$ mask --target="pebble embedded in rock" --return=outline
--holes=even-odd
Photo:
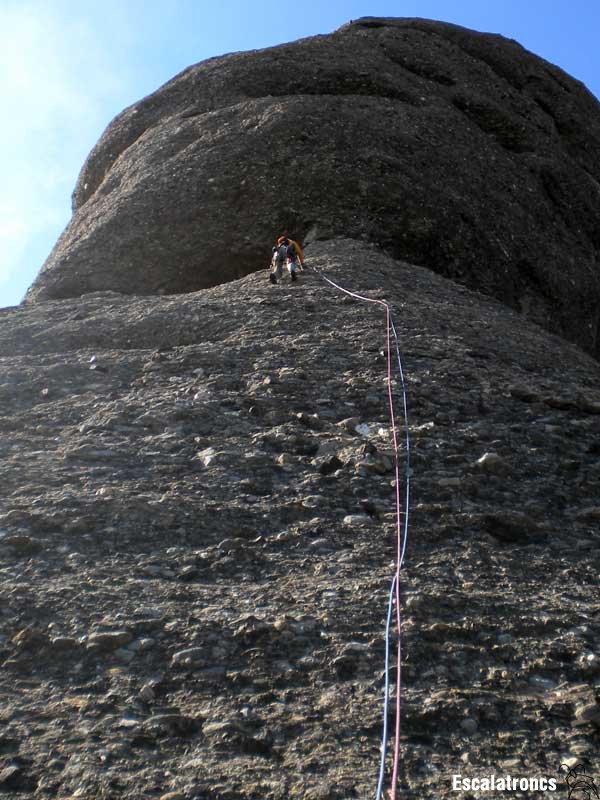
[[[437,482],[440,487],[445,487],[456,488],[461,485],[461,479],[458,477],[443,477],[445,478],[440,478]]]
[[[204,648],[196,647],[176,652],[172,657],[172,665],[181,665],[193,667],[195,665],[204,663],[206,658],[206,652]]]
[[[597,702],[592,702],[575,709],[575,719],[573,724],[576,726],[584,726],[582,725],[592,724],[598,728],[600,728],[600,706]]]
[[[485,452],[476,462],[476,466],[483,471],[490,473],[500,475],[505,474],[510,470],[505,460],[498,454],[494,452]]]
[[[95,648],[102,651],[113,651],[130,643],[133,637],[129,631],[114,631],[110,632],[98,632],[90,634],[87,639],[87,648]]]
[[[461,721],[460,725],[462,729],[467,735],[471,735],[475,734],[478,730],[478,725],[476,721],[472,718],[467,718]]]
[[[63,652],[72,651],[79,647],[79,643],[75,637],[61,636],[58,636],[51,638],[50,643],[54,650]]]
[[[338,426],[347,432],[353,434],[358,433],[357,428],[360,424],[360,417],[349,417],[339,422]]]
[[[152,702],[155,698],[155,692],[154,687],[150,684],[146,684],[139,690],[139,697],[145,702]]]
[[[367,525],[372,524],[372,518],[364,515],[346,515],[343,519],[343,524],[348,527]]]

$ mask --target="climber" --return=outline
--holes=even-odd
[[[304,268],[304,257],[303,252],[299,244],[295,241],[284,235],[279,237],[277,242],[278,246],[283,244],[287,247],[288,259],[292,253],[292,260],[295,260],[302,271]]]
[[[286,247],[282,245],[280,246],[275,246],[272,248],[271,269],[269,277],[270,281],[275,285],[282,275],[283,266],[286,261]]]
[[[272,248],[271,271],[269,277],[271,282],[276,284],[282,275],[283,264],[286,264],[292,282],[297,279],[297,269],[304,270],[304,258],[302,250],[298,243],[284,235],[278,238],[276,246]]]

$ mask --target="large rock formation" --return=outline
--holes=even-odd
[[[261,272],[227,285],[181,296],[133,298],[107,292],[0,312],[0,483],[4,496],[0,517],[0,794],[4,797],[206,800],[333,800],[374,797],[382,722],[385,611],[395,549],[393,466],[386,401],[385,315],[381,309],[338,293],[311,271],[295,285],[270,286]],[[363,243],[337,240],[308,247],[308,259],[339,283],[393,303],[408,385],[413,494],[409,545],[402,580],[404,678],[401,778],[403,800],[473,797],[473,793],[452,791],[451,774],[557,778],[557,797],[569,794],[558,766],[595,758],[600,717],[599,535],[600,367],[596,361],[502,306],[418,266],[395,261]]]
[[[374,796],[380,755],[386,604],[395,555],[395,471],[386,401],[385,317],[381,308],[338,293],[309,268],[296,284],[270,285],[262,267],[274,232],[284,228],[309,241],[307,262],[349,288],[392,303],[407,376],[413,488],[407,558],[401,581],[403,676],[400,794],[406,800],[472,797],[452,789],[451,774],[556,778],[562,796],[570,789],[558,767],[592,759],[600,725],[599,518],[600,366],[576,345],[545,331],[509,305],[596,353],[600,118],[597,104],[581,85],[507,40],[425,21],[367,19],[334,33],[266,51],[227,56],[195,66],[114,121],[88,160],[74,194],[74,218],[21,307],[0,310],[0,721],[0,796],[207,800],[341,800]]]
[[[87,159],[73,196],[74,216],[27,295],[27,302],[77,296],[97,290],[142,294],[187,292],[228,281],[264,266],[273,236],[284,229],[308,241],[340,234],[379,243],[389,254],[427,267],[495,297],[597,355],[599,351],[600,147],[600,107],[583,85],[510,40],[426,20],[364,18],[333,33],[274,48],[211,59],[190,68],[115,119]]]

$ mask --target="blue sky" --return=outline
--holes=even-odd
[[[580,79],[600,98],[600,2],[596,0],[506,0],[499,2],[480,0],[429,0],[398,2],[387,0],[322,0],[246,2],[239,0],[0,0],[0,99],[3,116],[0,137],[0,307],[18,304],[70,218],[70,197],[83,161],[111,119],[125,107],[151,92],[190,64],[227,52],[260,48],[320,33],[330,32],[350,19],[368,15],[420,17],[437,19],[508,36]]]

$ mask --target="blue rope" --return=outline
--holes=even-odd
[[[390,633],[394,599],[394,595],[396,580],[396,575],[394,575],[390,590],[386,628],[385,673],[384,708],[384,716],[380,768],[376,800],[381,800],[384,779],[385,767],[385,763],[387,755],[389,706],[390,692],[389,671],[390,649]]]

